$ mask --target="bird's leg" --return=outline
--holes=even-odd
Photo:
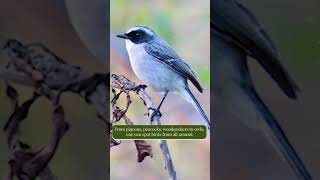
[[[166,90],[164,95],[159,105],[156,109],[153,109],[154,111],[151,116],[151,121],[152,121],[154,116],[157,115],[160,117],[162,116],[161,111],[160,113],[160,109],[162,105],[162,104],[164,101],[164,100],[166,97],[169,91],[167,90]]]

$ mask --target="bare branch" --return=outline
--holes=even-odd
[[[147,87],[143,85],[139,85],[137,86],[136,84],[125,77],[120,75],[120,76],[113,74],[112,73],[111,80],[111,84],[112,88],[119,89],[124,92],[133,91],[135,91],[139,96],[148,110],[149,115],[151,115],[154,111],[155,107],[150,97],[145,91],[144,88]],[[173,164],[168,145],[167,144],[166,140],[160,140],[159,142],[160,146],[163,156],[165,164],[165,168],[167,169],[169,177],[170,180],[176,180],[176,172]],[[161,125],[160,118],[157,114],[151,119],[151,124],[156,125]],[[114,93],[114,95],[118,95],[116,94]]]

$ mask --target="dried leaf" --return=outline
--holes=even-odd
[[[143,140],[135,140],[135,144],[137,149],[138,154],[137,158],[138,156],[138,162],[142,162],[145,158],[146,157],[148,156],[153,157],[152,150],[152,146],[145,141]]]

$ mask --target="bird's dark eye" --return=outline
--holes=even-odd
[[[135,34],[136,37],[139,37],[140,35],[139,31],[138,33],[137,31]]]

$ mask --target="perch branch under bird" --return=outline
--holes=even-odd
[[[130,120],[127,118],[126,113],[131,103],[130,95],[129,92],[136,92],[148,110],[148,114],[151,115],[153,114],[155,107],[149,95],[145,91],[146,86],[142,85],[137,85],[125,77],[121,75],[111,74],[111,84],[113,96],[112,100],[113,116],[113,121],[118,121],[122,118],[125,120],[127,124],[131,124],[126,121]],[[170,180],[175,180],[177,179],[175,170],[170,153],[166,140],[159,140],[160,147],[161,149],[165,164]],[[121,94],[126,94],[127,100],[126,106],[123,110],[119,108],[116,103],[119,98]],[[152,156],[151,150],[149,153],[149,146],[146,146],[146,143],[142,143],[145,145],[143,146],[148,148],[143,148],[144,152],[140,157],[138,153],[138,161],[142,159],[148,155]],[[159,113],[158,115],[150,116],[151,124],[156,125],[161,125]],[[118,88],[119,92],[116,91]],[[136,143],[138,148],[137,141]],[[113,141],[115,140],[110,140]]]

